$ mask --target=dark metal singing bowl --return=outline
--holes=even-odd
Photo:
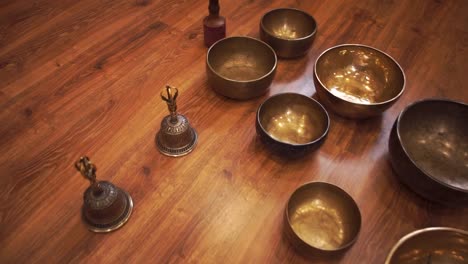
[[[434,99],[428,99],[413,103],[405,108],[399,115],[394,124],[390,135],[389,144],[390,159],[400,181],[420,195],[431,200],[448,205],[468,205],[468,104],[448,100]]]
[[[468,232],[463,230],[446,227],[432,227],[414,231],[400,239],[392,249],[386,259],[385,264],[402,264],[431,263],[436,264],[440,263],[447,264],[457,264],[468,263]]]
[[[301,186],[293,192],[287,204],[286,213],[287,224],[286,229],[292,231],[293,242],[298,242],[310,249],[323,252],[333,252],[345,249],[353,244],[357,240],[361,225],[361,215],[358,207],[352,197],[339,187],[325,182],[311,182]]]
[[[331,109],[340,115],[351,118],[366,118],[379,115],[395,103],[402,94],[405,86],[405,76],[403,70],[395,60],[385,53],[372,47],[355,44],[346,44],[333,47],[323,52],[318,58],[315,63],[314,72],[315,87],[320,100],[326,107]]]
[[[292,58],[305,55],[310,48],[317,32],[317,24],[314,18],[309,14],[299,9],[287,8],[280,8],[269,11],[261,18],[260,25],[260,35],[261,39],[270,45],[275,50],[277,55],[282,58]]]
[[[262,95],[267,91],[275,75],[277,63],[277,58],[273,49],[268,45],[262,41],[249,37],[241,36],[227,38],[220,40],[211,46],[207,53],[206,69],[209,85],[218,93],[230,98],[242,100],[248,99]]]
[[[264,101],[259,107],[257,111],[256,128],[258,134],[264,142],[278,150],[286,153],[297,152],[309,150],[317,147],[325,140],[329,127],[329,117],[326,111],[321,104],[311,98],[301,94],[293,93],[281,93],[273,96]]]

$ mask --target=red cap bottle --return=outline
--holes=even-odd
[[[209,47],[214,43],[220,39],[225,38],[226,34],[226,23],[225,18],[219,15],[219,11],[220,9],[218,0],[209,0],[209,15],[205,17],[203,22],[204,26],[204,41],[206,46]]]

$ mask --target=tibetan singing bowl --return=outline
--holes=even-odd
[[[256,126],[256,130],[262,141],[271,146],[275,149],[286,154],[301,152],[316,148],[321,145],[325,139],[329,128],[329,117],[326,111],[320,103],[309,97],[300,94],[292,93],[284,93],[275,95],[267,99],[260,105],[257,111]]]
[[[260,35],[261,39],[270,45],[275,51],[278,56],[282,58],[292,58],[305,55],[310,48],[317,32],[317,24],[314,18],[310,15],[302,10],[290,8],[282,8],[269,11],[263,16],[260,22]]]
[[[353,244],[357,238],[361,225],[361,217],[359,209],[352,197],[339,187],[325,182],[312,182],[304,185],[295,190],[288,201],[286,211],[287,229],[291,231],[293,242],[300,242],[296,246],[306,245],[305,249],[310,249],[321,252],[333,252],[345,249]]]
[[[420,263],[424,264],[428,263],[437,264],[464,264],[468,263],[468,232],[463,230],[445,227],[431,227],[433,228],[428,228],[417,230],[405,236],[397,242],[387,257],[385,264],[415,264]]]
[[[253,38],[241,36],[227,38],[220,40],[211,46],[207,53],[206,69],[209,85],[218,93],[230,98],[242,100],[248,99],[262,95],[267,91],[274,77],[276,69],[277,61],[276,55],[273,49],[265,43],[259,40]]]
[[[380,114],[394,104],[404,91],[405,83],[405,76],[403,70],[395,60],[385,53],[374,48],[362,45],[352,44],[346,44],[333,47],[323,52],[315,62],[314,75],[315,87],[320,100],[326,107],[331,109],[340,115],[351,118],[366,118]]]
[[[400,113],[393,126],[389,141],[389,150],[391,163],[400,181],[420,195],[430,200],[449,205],[468,205],[468,104],[446,100],[429,99],[416,102],[408,106]]]

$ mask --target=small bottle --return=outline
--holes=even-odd
[[[225,18],[219,15],[219,11],[220,9],[218,0],[209,0],[209,15],[205,17],[203,22],[204,26],[204,41],[206,46],[209,47],[217,41],[223,38],[225,38],[226,34],[226,25]]]

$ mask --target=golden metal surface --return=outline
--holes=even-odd
[[[260,35],[261,39],[268,43],[276,52],[279,57],[290,58],[301,56],[305,54],[309,49],[315,37],[315,34],[317,30],[317,25],[313,17],[302,10],[290,8],[279,8],[267,12],[262,18],[260,22]]]
[[[428,199],[451,205],[468,205],[468,105],[460,102],[438,99],[426,99],[414,103],[406,107],[400,114],[395,123],[390,136],[389,147],[392,164],[400,180],[416,192]]]
[[[261,22],[266,30],[273,35],[280,38],[289,39],[294,39],[303,38],[309,36],[316,31],[316,24],[309,14],[301,10],[289,8],[281,8],[270,11],[264,15]]]
[[[328,183],[320,182],[312,182],[299,187],[291,196],[288,202],[286,211],[288,223],[294,232],[300,240],[312,248],[324,251],[335,251],[343,249],[351,245],[356,239],[360,229],[361,223],[361,216],[358,207],[351,196],[337,186]]]
[[[435,264],[468,264],[468,232],[463,230],[445,227],[434,227],[417,230],[405,236],[393,247],[384,264],[426,264],[430,263]]]
[[[252,81],[260,78],[272,71],[275,65],[275,60],[271,50],[260,41],[244,37],[236,37],[222,40],[210,49],[209,58],[210,65],[217,74],[227,79],[243,82],[248,81]]]
[[[317,102],[311,98],[300,94],[288,93],[274,95],[268,99],[259,107],[258,116],[259,123],[263,129],[269,136],[278,141],[294,145],[307,144],[318,140],[327,133],[329,124],[329,118],[324,108]]]
[[[314,126],[313,122],[305,112],[298,112],[296,107],[288,107],[284,109],[284,112],[272,117],[265,127],[266,131],[274,138],[280,141],[293,144],[303,144],[307,143],[320,136],[322,131],[319,127]]]
[[[253,38],[240,36],[238,37],[231,37],[223,39],[217,42],[208,50],[207,57],[207,74],[210,85],[215,91],[225,96],[236,99],[247,99],[258,96],[266,92],[273,79],[276,69],[277,58],[272,48],[265,43]]]
[[[438,180],[449,185],[468,191],[468,105],[460,103],[448,101],[438,101],[431,100],[415,104],[407,108],[399,119],[399,134],[404,148],[412,160],[424,171]]]
[[[396,61],[386,54],[374,48],[362,45],[348,44],[334,47],[325,51],[320,55],[315,64],[315,70],[316,88],[320,98],[324,101],[326,105],[342,115],[350,117],[366,117],[378,114],[382,112],[397,100],[401,95],[404,89],[405,83],[405,77],[403,71]]]

